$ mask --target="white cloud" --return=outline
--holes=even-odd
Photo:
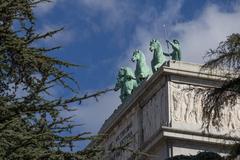
[[[221,40],[225,40],[226,36],[227,36],[234,32],[240,32],[240,21],[238,21],[240,14],[240,7],[236,7],[235,11],[230,13],[224,12],[214,5],[207,6],[197,18],[183,23],[176,23],[181,16],[180,11],[184,1],[177,1],[170,0],[164,8],[166,9],[160,15],[156,16],[158,11],[153,7],[146,10],[139,15],[144,23],[141,25],[137,25],[131,39],[131,44],[129,48],[127,48],[122,57],[117,64],[117,68],[124,65],[135,67],[134,63],[130,62],[131,55],[133,50],[138,49],[142,50],[145,54],[147,58],[149,66],[150,68],[150,60],[152,59],[152,55],[149,50],[149,41],[153,38],[160,39],[165,51],[167,51],[165,41],[166,37],[164,31],[163,25],[167,24],[168,33],[170,38],[176,38],[180,40],[183,53],[183,60],[185,61],[202,63],[202,57],[209,48],[215,48]],[[85,123],[84,128],[88,131],[96,133],[103,123],[111,114],[116,107],[120,104],[119,93],[109,93],[100,98],[100,102],[91,101],[81,106],[77,113],[81,123]],[[100,1],[89,0],[83,0],[84,3],[96,10],[103,10],[110,11],[109,14],[115,9],[115,1],[108,1],[104,4],[101,4]],[[118,12],[122,17],[126,15]]]
[[[221,11],[216,5],[211,5],[206,8],[198,18],[188,22],[178,24],[172,29],[179,34],[178,38],[181,42],[183,53],[183,59],[186,61],[201,63],[204,63],[202,58],[210,48],[216,48],[220,42],[226,40],[226,37],[235,32],[240,32],[240,21],[238,20],[240,16],[240,5],[236,8],[234,12],[229,13]]]
[[[136,11],[131,4],[130,1],[121,0],[79,0],[80,5],[82,5],[87,9],[88,13],[89,16],[101,14],[103,18],[102,24],[104,29],[116,29],[116,27],[118,28],[122,25],[124,25],[127,20],[130,20]]]
[[[97,10],[111,10],[115,9],[115,6],[117,2],[116,0],[104,0],[104,2],[101,0],[81,0],[80,3],[83,3],[89,7],[89,8]]]
[[[147,21],[147,25],[137,26],[133,35],[133,40],[129,48],[125,52],[124,56],[119,61],[118,67],[124,65],[128,65],[134,67],[132,63],[131,64],[129,60],[131,56],[133,50],[137,49],[141,49],[145,54],[150,67],[150,60],[152,59],[152,55],[148,49],[149,45],[149,41],[153,38],[159,39],[161,42],[165,52],[167,52],[166,44],[164,39],[179,39],[181,44],[183,61],[193,62],[198,63],[203,63],[203,58],[207,51],[211,48],[216,48],[220,42],[225,40],[227,36],[231,34],[236,32],[240,33],[240,21],[238,21],[240,14],[240,4],[237,4],[233,12],[227,12],[221,11],[217,5],[208,5],[202,12],[199,16],[192,20],[185,22],[180,23],[176,23],[181,17],[179,12],[183,4],[183,1],[179,1],[172,6],[173,1],[169,1],[165,9],[161,15],[157,17],[153,17],[149,16],[154,12],[154,9],[150,9],[142,14],[143,17],[148,17]],[[163,26],[165,24],[167,24],[167,29],[168,35],[166,36]]]
[[[165,13],[159,17],[151,18],[151,14],[158,12],[155,8],[150,8],[142,13],[140,18],[144,20],[149,22],[142,26],[137,26],[134,33],[132,38],[131,45],[125,52],[123,57],[118,63],[116,67],[118,68],[123,65],[127,65],[133,68],[136,67],[134,63],[130,62],[130,58],[133,50],[140,49],[144,51],[149,64],[151,59],[152,55],[149,51],[149,43],[152,38],[162,37],[164,33],[161,29],[163,24],[168,23],[174,18],[178,17],[178,13],[182,5],[183,1],[179,1],[173,5],[171,4],[176,1],[169,1],[166,6]],[[86,131],[90,131],[96,133],[99,129],[103,123],[113,112],[117,108],[120,103],[119,92],[112,92],[101,97],[100,98],[98,103],[93,100],[81,106],[76,113],[78,117],[77,116],[77,121],[85,124],[82,129]],[[101,7],[97,9],[101,9],[106,10],[110,9],[110,10],[114,8],[116,4],[112,4],[116,1],[106,1],[106,4],[101,4],[100,1],[84,0],[90,7]],[[168,18],[164,17],[168,15]],[[151,24],[151,26],[148,25]],[[95,3],[92,2],[97,2]]]
[[[184,1],[182,0],[176,1],[172,0],[168,0],[166,5],[162,11],[162,14],[157,16],[152,16],[159,12],[156,8],[148,8],[150,9],[144,11],[141,15],[139,15],[141,19],[145,22],[144,25],[136,25],[135,31],[133,35],[130,47],[125,51],[123,58],[119,60],[119,64],[118,67],[123,65],[127,65],[133,67],[134,69],[134,64],[129,61],[132,55],[132,53],[135,49],[139,49],[143,51],[145,54],[147,62],[150,68],[150,62],[152,58],[152,54],[149,50],[149,44],[151,39],[159,39],[162,44],[162,48],[163,46],[165,50],[166,49],[165,44],[165,39],[167,38],[163,27],[165,24],[168,28],[168,30],[170,30],[172,26],[169,25],[176,21],[181,17],[179,13]]]
[[[41,16],[46,14],[50,11],[56,6],[57,2],[61,1],[59,0],[54,0],[50,2],[44,2],[40,3],[36,6],[35,10],[34,10],[37,15],[40,16]]]

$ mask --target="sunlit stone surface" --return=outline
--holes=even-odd
[[[174,61],[169,61],[162,66],[150,79],[142,84],[125,103],[119,106],[110,117],[106,120],[99,133],[103,133],[109,135],[100,143],[108,150],[115,147],[129,142],[128,150],[123,151],[107,152],[103,159],[110,160],[125,160],[138,159],[161,160],[173,156],[181,154],[190,155],[196,154],[200,151],[210,151],[217,152],[225,155],[228,151],[228,144],[233,143],[233,140],[239,140],[240,134],[240,106],[238,103],[235,107],[226,109],[223,115],[223,127],[219,130],[211,128],[209,133],[204,133],[202,127],[202,119],[201,121],[202,111],[201,96],[196,98],[194,88],[215,87],[221,83],[222,76],[220,72],[210,73],[206,71],[200,72],[200,65]],[[134,156],[133,152],[138,152],[137,157]],[[148,157],[145,156],[147,153]]]

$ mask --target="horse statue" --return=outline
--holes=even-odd
[[[123,103],[132,93],[134,89],[138,87],[138,85],[134,74],[131,68],[127,67],[121,67],[118,73],[117,82],[114,89],[116,91],[120,89],[121,89],[121,91],[120,98]]]
[[[150,68],[147,66],[145,56],[140,50],[136,50],[133,52],[132,61],[135,62],[136,60],[136,67],[135,74],[138,84],[149,77],[150,77],[151,73]]]
[[[150,41],[150,45],[149,49],[152,53],[153,51],[153,58],[151,62],[152,71],[155,72],[159,69],[166,60],[161,46],[160,42],[157,40],[154,39]]]

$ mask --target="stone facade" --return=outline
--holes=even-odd
[[[201,96],[196,96],[196,92],[193,88],[217,87],[224,79],[223,74],[219,72],[210,73],[206,71],[200,71],[200,65],[174,61],[170,61],[165,64],[148,80],[143,83],[133,94],[128,101],[118,107],[111,116],[107,119],[99,132],[101,134],[105,134],[108,136],[100,143],[106,148],[106,153],[103,158],[107,160],[124,160],[139,159],[162,160],[172,156],[183,154],[187,155],[196,154],[200,151],[210,151],[217,152],[221,154],[228,154],[228,145],[239,139],[240,135],[240,105],[238,104],[232,108],[228,108],[224,111],[223,118],[223,127],[219,130],[211,128],[209,133],[204,133],[202,127],[202,111]],[[114,152],[107,152],[112,148],[126,144],[129,143],[126,150],[117,150]],[[132,153],[137,153],[136,155]]]

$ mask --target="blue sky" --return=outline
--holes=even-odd
[[[220,41],[225,40],[226,36],[234,32],[240,32],[240,3],[236,0],[54,0],[49,4],[43,4],[35,9],[37,20],[38,31],[42,32],[60,27],[65,27],[65,30],[49,40],[42,42],[46,46],[60,44],[64,47],[56,52],[56,56],[62,59],[78,64],[85,65],[80,69],[71,69],[69,70],[80,83],[80,88],[82,93],[89,92],[110,87],[114,85],[117,72],[120,66],[129,66],[134,67],[134,64],[130,62],[130,58],[134,49],[139,49],[143,51],[147,57],[148,62],[152,59],[149,49],[149,42],[152,38],[159,39],[166,50],[165,39],[179,39],[180,41],[183,53],[183,61],[195,63],[203,63],[203,56],[209,48],[215,48]],[[85,124],[82,129],[96,133],[99,128],[104,121],[120,103],[119,93],[112,92],[99,98],[99,103],[92,100],[87,101],[82,104],[75,113],[77,122]],[[67,94],[64,90],[56,90],[55,92],[59,94]],[[164,31],[163,24],[167,25],[167,37]]]

